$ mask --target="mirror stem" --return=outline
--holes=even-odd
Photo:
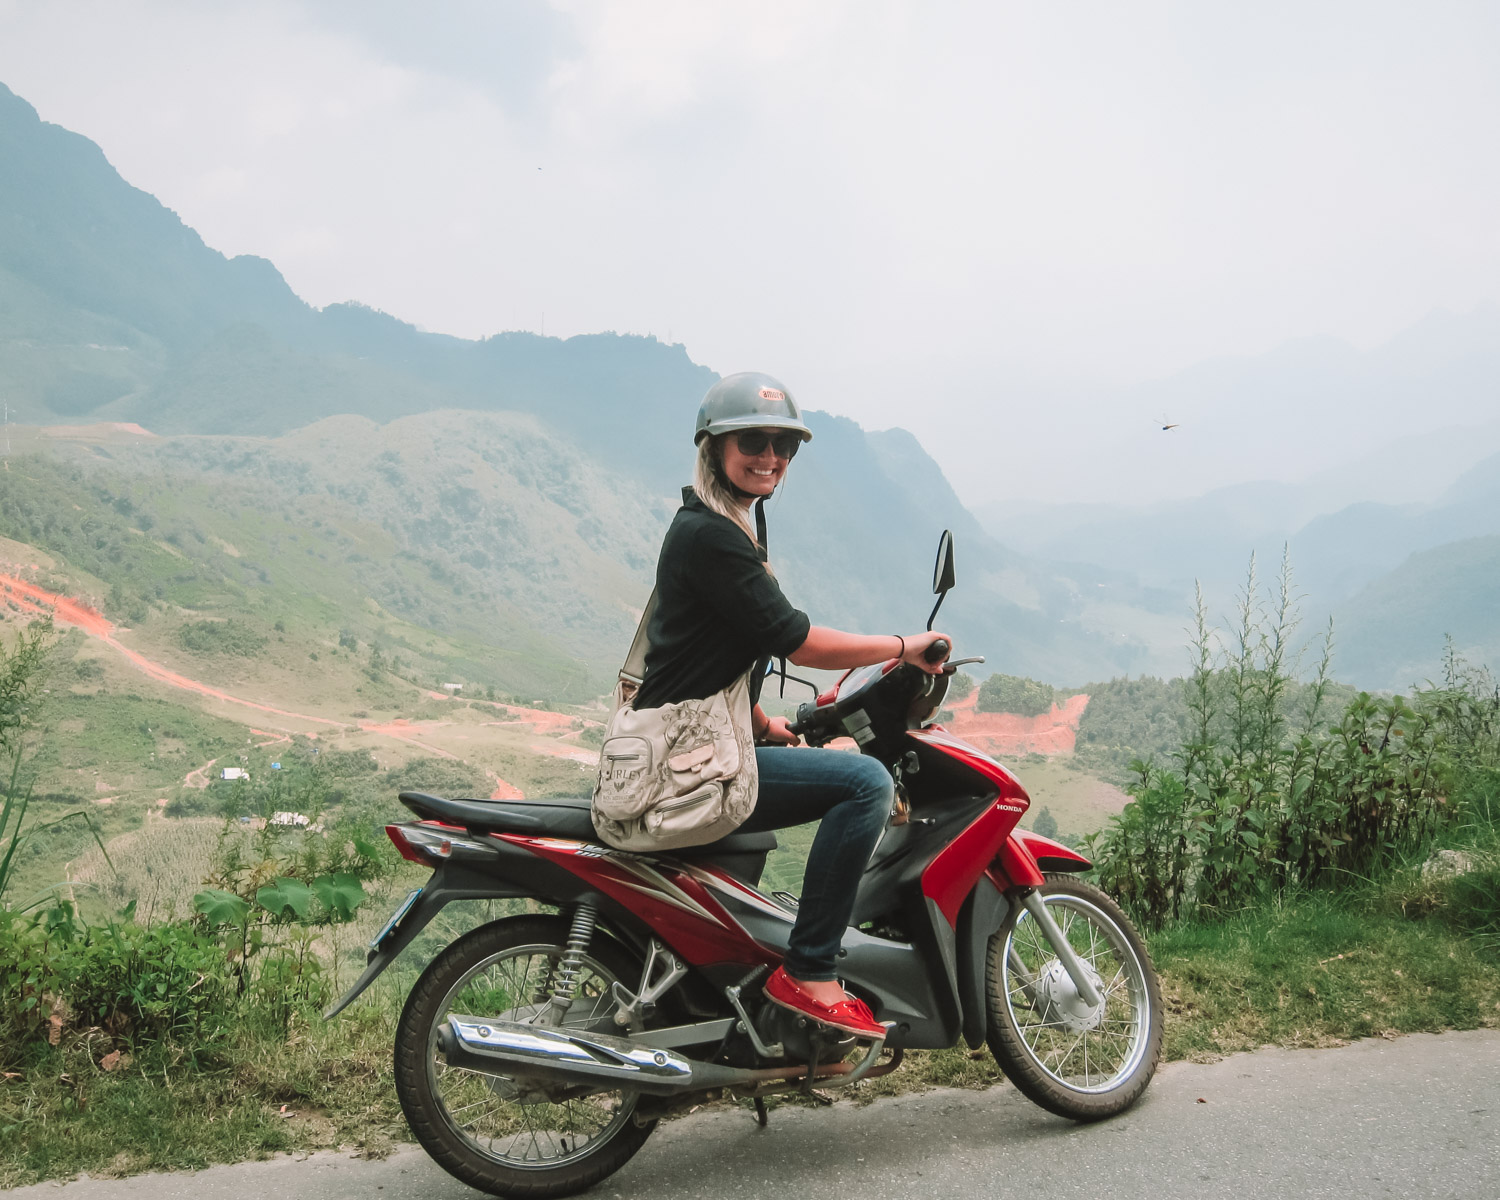
[[[937,601],[929,617],[926,627],[927,631],[931,631],[937,614],[943,603],[946,597],[947,592],[946,590],[940,593]]]

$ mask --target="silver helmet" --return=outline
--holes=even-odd
[[[781,428],[799,432],[804,442],[812,440],[812,432],[802,420],[799,406],[784,385],[771,376],[757,372],[741,372],[723,378],[713,385],[705,395],[698,413],[694,439],[696,445],[706,437],[742,429]]]

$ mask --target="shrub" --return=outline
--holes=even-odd
[[[1029,678],[1006,675],[997,673],[991,676],[980,685],[976,706],[978,711],[1008,713],[1026,717],[1038,716],[1049,712],[1056,700],[1056,691],[1052,686]]]
[[[1102,885],[1116,894],[1144,924],[1154,928],[1183,916],[1222,914],[1247,907],[1283,887],[1335,884],[1367,873],[1393,854],[1416,849],[1455,814],[1449,788],[1472,779],[1476,804],[1488,794],[1489,780],[1471,766],[1494,755],[1500,722],[1489,719],[1486,706],[1494,690],[1486,675],[1466,671],[1451,655],[1444,686],[1421,689],[1410,699],[1356,694],[1331,725],[1321,715],[1331,689],[1332,629],[1325,635],[1313,681],[1300,691],[1300,706],[1289,705],[1300,655],[1291,642],[1297,624],[1290,567],[1284,558],[1279,583],[1268,603],[1258,594],[1253,561],[1238,606],[1238,626],[1225,637],[1208,626],[1200,593],[1193,645],[1195,668],[1185,687],[1186,731],[1172,767],[1136,760],[1131,804],[1088,842]]]
[[[189,923],[174,922],[146,927],[131,922],[90,929],[82,937],[67,945],[56,971],[75,1023],[81,1026],[99,1025],[117,1036],[178,1040],[217,1033],[230,1018],[224,946],[206,930]]]
[[[239,621],[230,619],[221,621],[204,620],[182,626],[178,631],[178,642],[185,649],[194,653],[252,657],[268,646],[268,640]]]

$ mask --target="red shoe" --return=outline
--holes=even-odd
[[[778,967],[765,984],[764,991],[767,998],[775,1004],[819,1023],[860,1038],[869,1039],[884,1039],[887,1034],[886,1027],[875,1021],[873,1014],[863,1001],[850,997],[841,1002],[831,1005],[820,1002],[804,991],[782,968]]]

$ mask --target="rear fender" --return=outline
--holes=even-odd
[[[323,1014],[325,1020],[332,1019],[357,998],[399,956],[446,905],[457,900],[518,898],[527,894],[524,890],[506,885],[492,876],[461,865],[449,863],[438,868],[422,889],[418,899],[381,941],[370,948],[365,969],[349,990]]]
[[[567,906],[588,899],[602,899],[584,881],[538,856],[526,847],[501,837],[479,838],[464,836],[452,838],[449,858],[434,857],[435,870],[414,904],[369,952],[365,969],[349,990],[323,1016],[329,1020],[349,1005],[399,956],[446,905],[459,900],[534,898],[548,905]],[[441,828],[428,821],[421,826]]]

